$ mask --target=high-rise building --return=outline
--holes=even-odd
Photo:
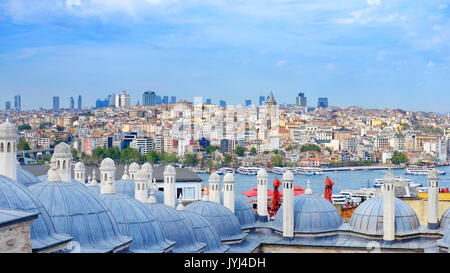
[[[211,104],[211,100],[212,99],[208,98],[207,97],[205,105],[206,104]]]
[[[143,93],[142,104],[144,106],[154,106],[156,101],[156,96],[155,92],[147,91]]]
[[[160,105],[162,102],[161,96],[158,96],[158,94],[155,98],[155,105]]]
[[[250,104],[252,104],[250,99],[246,99],[245,102],[245,107],[248,107],[252,105]]]
[[[11,108],[11,102],[10,101],[6,101],[5,104],[5,110],[10,110]]]
[[[259,104],[260,106],[264,104],[265,100],[265,96],[259,96]]]
[[[168,104],[169,101],[168,96],[163,96],[162,100],[162,104]]]
[[[305,96],[304,97],[304,93],[298,93],[298,95],[296,99],[296,104],[297,106],[301,106],[306,107],[307,105],[307,100]]]
[[[318,98],[318,107],[327,108],[328,106],[328,98],[324,97],[320,98]]]
[[[227,105],[225,101],[224,100],[220,100],[220,104],[219,102],[220,107],[222,107],[226,108]]]
[[[126,94],[127,93],[123,90],[120,96],[120,107],[123,108],[129,108],[131,107],[130,100],[130,96]]]
[[[77,108],[79,110],[81,110],[82,106],[82,99],[81,95],[78,96],[78,100],[77,103],[78,101]]]
[[[20,95],[16,95],[15,97],[14,104],[14,108],[18,110],[21,110],[21,97]]]
[[[69,109],[74,109],[74,98],[72,97],[70,97]]]
[[[59,108],[59,96],[53,96],[53,110],[58,110]]]
[[[109,100],[107,99],[103,100],[97,99],[96,103],[96,107],[94,108],[101,108],[108,107],[109,103]]]
[[[171,104],[175,104],[176,102],[176,96],[171,96],[171,101],[170,102]]]

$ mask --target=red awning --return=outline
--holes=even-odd
[[[248,197],[252,197],[257,196],[257,187],[255,187],[252,189],[241,193],[247,196]],[[273,196],[273,191],[269,189],[267,191],[267,195],[269,196]]]

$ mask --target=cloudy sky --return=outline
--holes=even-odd
[[[216,102],[223,98],[230,104],[243,104],[246,98],[256,102],[259,95],[266,95],[272,90],[278,102],[294,103],[297,92],[305,92],[309,105],[317,105],[317,97],[328,97],[330,105],[343,107],[355,105],[371,108],[396,108],[442,112],[450,112],[450,0],[407,1],[403,0],[388,1],[384,0],[303,1],[285,0],[127,0],[0,0],[0,109],[4,109],[4,101],[13,99],[14,94],[22,94],[22,109],[51,108],[52,96],[60,95],[62,108],[68,106],[70,96],[82,95],[85,104],[94,105],[96,99],[125,90],[132,96],[132,103],[140,102],[143,91],[152,90],[161,95],[175,95],[179,99],[193,100],[193,96],[202,96]]]

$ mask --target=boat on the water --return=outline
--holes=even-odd
[[[236,171],[237,173],[245,175],[256,175],[260,168],[256,167],[244,167],[240,166]]]
[[[323,174],[322,170],[321,168],[313,167],[298,167],[296,168],[295,169],[295,174],[304,175],[319,175]]]
[[[234,168],[228,167],[223,167],[219,169],[215,172],[220,175],[229,173],[234,174],[235,174],[235,172]]]
[[[405,169],[405,174],[410,175],[428,175],[429,171],[433,170],[437,170],[440,176],[441,175],[445,175],[446,172],[441,170],[439,170],[436,168],[422,167],[418,167],[409,167]]]

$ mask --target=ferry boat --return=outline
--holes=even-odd
[[[234,168],[227,167],[223,167],[221,168],[215,172],[220,175],[228,173],[235,174],[235,172]]]
[[[319,175],[323,174],[322,169],[314,167],[299,167],[295,168],[295,174],[304,175]]]
[[[291,171],[294,174],[296,174],[296,170],[295,168],[285,167],[275,167],[273,168],[272,169],[272,173],[278,174],[282,175],[283,174],[287,171]]]
[[[256,175],[260,168],[256,167],[239,167],[236,171],[237,173],[245,175]]]
[[[405,174],[412,175],[428,175],[429,171],[433,170],[437,170],[440,175],[445,175],[445,171],[439,170],[438,170],[435,168],[417,167],[410,167],[405,169]]]
[[[396,177],[395,178],[395,182],[398,183],[411,183],[413,182],[409,179],[398,176]],[[374,181],[374,188],[378,188],[382,186],[383,184],[383,178],[375,178]]]

